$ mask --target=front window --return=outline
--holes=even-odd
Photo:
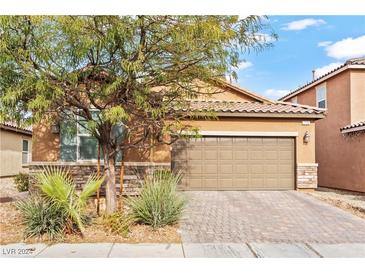
[[[97,139],[91,135],[91,131],[90,130],[87,121],[83,118],[79,116],[78,117],[79,122],[77,125],[77,155],[78,160],[97,160],[98,143]],[[98,111],[91,111],[94,121],[96,120],[98,115]]]
[[[324,84],[316,88],[316,95],[317,107],[321,108],[325,108],[327,107],[326,96],[326,85]]]
[[[27,140],[22,140],[22,164],[26,164],[29,163],[29,141]]]
[[[90,128],[91,123],[87,121],[82,117],[77,115],[76,119],[64,119],[61,124],[60,137],[60,157],[61,161],[72,162],[90,160],[97,160],[98,152],[98,141],[92,134]],[[114,131],[114,135],[117,135],[119,139],[123,134],[118,131],[123,132],[123,127],[119,126],[115,126]],[[93,118],[94,123],[98,121],[98,110],[90,110]],[[119,152],[117,155],[117,161],[120,161],[123,155]],[[100,154],[101,160],[103,157],[103,152],[101,149]]]

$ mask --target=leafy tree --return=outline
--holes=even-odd
[[[184,115],[176,109],[189,106],[187,99],[196,98],[217,79],[228,75],[237,78],[235,71],[240,61],[240,53],[252,50],[260,50],[271,45],[271,38],[275,38],[275,33],[268,37],[260,33],[267,27],[262,21],[262,17],[252,16],[241,19],[237,16],[65,16],[58,17],[46,16],[19,16],[7,17],[3,16],[0,20],[0,84],[1,100],[0,109],[1,119],[14,119],[33,123],[44,122],[45,118],[56,119],[72,119],[76,115],[83,118],[81,126],[86,127],[97,139],[102,149],[105,167],[107,212],[112,213],[116,208],[115,169],[117,152],[135,148],[146,148],[154,145],[173,142],[186,130],[196,130],[183,124],[186,115],[196,115],[192,112]],[[123,125],[125,134],[122,139],[114,136],[115,125]],[[98,109],[97,115],[93,115],[91,108]]]

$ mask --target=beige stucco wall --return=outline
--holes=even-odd
[[[29,135],[19,133],[2,129],[0,129],[0,177],[14,176],[20,172],[28,172],[28,166],[22,164],[22,140],[29,140],[29,154],[32,150],[32,143],[31,136]],[[31,157],[31,155],[28,156]]]
[[[365,84],[364,76],[364,72],[354,71],[347,70],[331,78],[326,81],[327,91],[327,113],[326,118],[316,121],[316,159],[319,164],[318,171],[318,180],[319,186],[338,188],[365,192],[365,135],[350,137],[344,135],[340,132],[340,128],[351,123],[356,119],[360,118],[365,108],[365,95],[361,95]],[[307,105],[316,106],[316,94],[315,87],[313,87],[297,95],[298,103]]]
[[[351,95],[350,99],[351,103],[351,123],[355,123],[361,121],[365,121],[365,70],[351,70],[350,77],[351,82],[350,80]]]
[[[302,125],[302,121],[310,121],[307,119],[296,119],[274,118],[224,118],[222,117],[218,120],[203,120],[189,121],[185,122],[197,127],[203,131],[234,131],[257,132],[297,132],[296,143],[297,150],[296,151],[298,163],[315,163],[315,138],[314,123],[313,119],[309,125]],[[57,161],[59,152],[58,140],[58,136],[49,132],[47,138],[46,133],[47,131],[44,129],[40,131],[34,131],[33,135],[34,140],[33,161]],[[171,162],[170,150],[170,146],[166,145],[162,145],[152,149],[150,152],[140,151],[131,151],[126,156],[126,160],[133,162],[142,161],[165,162]],[[311,135],[311,141],[307,144],[303,144],[303,137],[306,131]],[[46,146],[40,142],[41,139],[46,140],[50,147],[48,149],[52,155],[50,156],[45,152]],[[36,152],[40,150],[44,152],[42,153]],[[39,143],[40,148],[37,147]],[[41,137],[38,136],[40,133]]]

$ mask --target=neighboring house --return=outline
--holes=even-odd
[[[31,128],[24,128],[20,127],[13,123],[6,122],[4,123],[0,123],[0,178],[9,177],[13,176],[21,172],[28,172],[28,165],[31,160],[32,142],[32,132]]]
[[[176,170],[182,169],[185,175],[181,187],[186,190],[282,190],[302,188],[317,188],[317,165],[315,159],[315,132],[314,121],[324,117],[324,110],[281,102],[274,102],[235,86],[221,81],[215,88],[221,92],[213,95],[209,99],[203,98],[191,102],[191,108],[198,110],[210,110],[215,111],[219,119],[201,120],[190,120],[186,122],[199,127],[203,138],[191,140],[190,142],[178,141],[171,146],[163,145],[153,148],[147,153],[132,151],[123,156],[126,162],[125,191],[132,192],[135,186],[134,172],[148,173],[157,168],[172,168]],[[75,139],[71,142],[60,133],[52,133],[51,126],[41,124],[33,126],[33,155],[32,172],[42,169],[44,165],[55,165],[64,167],[70,170],[78,183],[82,183],[89,174],[96,170],[96,155],[95,144],[90,136],[81,130],[77,132]]]
[[[279,100],[318,107],[327,108],[327,113],[326,118],[316,122],[316,159],[319,164],[319,186],[365,192],[365,58],[357,58],[349,60],[341,66],[334,70],[293,91]]]

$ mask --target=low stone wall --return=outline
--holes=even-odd
[[[126,195],[136,195],[142,184],[143,178],[147,175],[152,174],[154,170],[170,169],[170,163],[163,163],[141,162],[125,162],[125,172],[123,186],[123,193]],[[59,167],[69,172],[73,178],[76,184],[78,190],[82,189],[83,184],[85,184],[90,175],[97,172],[97,167],[96,163],[86,163],[64,162],[35,162],[30,164],[30,174],[34,179],[34,174],[41,171],[46,167]],[[119,194],[120,184],[120,163],[116,167],[116,183],[117,191]],[[104,165],[101,165],[101,174],[103,174]],[[104,193],[104,187],[101,188],[101,195],[105,194]]]
[[[318,164],[298,164],[297,167],[297,188],[300,189],[312,189],[317,188],[318,184],[318,175],[317,177]]]

